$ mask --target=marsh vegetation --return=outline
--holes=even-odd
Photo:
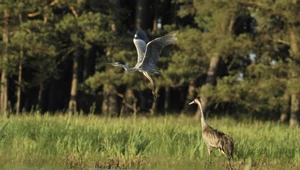
[[[202,169],[206,168],[213,169],[224,169],[226,157],[217,151],[212,151],[212,162],[208,163],[207,149],[201,137],[201,127],[199,122],[192,118],[184,116],[142,117],[110,118],[91,115],[87,116],[78,115],[70,117],[58,114],[54,116],[35,114],[28,116],[10,117],[8,124],[1,130],[0,147],[0,168],[4,169],[8,167],[50,167],[59,169],[64,168],[119,168],[156,169]],[[228,117],[222,118],[212,118],[208,119],[211,125],[228,133],[233,137],[236,147],[233,163],[234,169],[300,169],[300,137],[298,128],[292,129],[285,125],[274,122],[248,121],[247,119],[238,121]],[[8,121],[1,120],[1,125]]]

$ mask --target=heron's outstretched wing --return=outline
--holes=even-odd
[[[144,41],[140,39],[134,39],[133,41],[135,45],[137,52],[138,58],[137,56],[137,61],[136,66],[140,64],[142,61],[143,60],[146,48],[146,44],[145,41]]]
[[[177,40],[175,34],[169,34],[155,39],[149,42],[146,47],[145,56],[140,66],[143,70],[151,71],[156,69],[156,64],[159,57],[161,53],[163,48],[168,45],[172,44],[173,42]]]
[[[139,29],[138,29],[135,34],[133,41],[137,51],[138,56],[136,66],[134,67],[138,67],[142,61],[143,60],[146,48],[146,44],[150,41],[149,40],[146,34],[143,30]]]

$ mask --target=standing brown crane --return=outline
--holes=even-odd
[[[231,137],[228,135],[211,127],[206,121],[204,116],[201,104],[201,101],[197,98],[195,98],[191,103],[190,101],[189,105],[197,103],[199,107],[201,112],[201,119],[202,133],[202,137],[206,145],[207,145],[209,157],[212,149],[212,148],[216,148],[220,151],[227,157],[229,166],[229,169],[232,169],[231,164],[231,162],[230,162],[233,157],[234,149],[234,143],[232,137]]]

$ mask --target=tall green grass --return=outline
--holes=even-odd
[[[93,116],[76,116],[70,117],[62,115],[53,116],[36,114],[27,116],[12,117],[7,121],[0,121],[0,162],[0,168],[25,167],[77,168],[120,168],[157,169],[225,169],[225,157],[215,149],[212,155],[211,163],[208,163],[207,149],[201,137],[201,127],[199,122],[191,118],[182,116],[170,116],[147,118],[143,117],[109,118]],[[230,118],[213,118],[208,120],[210,125],[232,136],[235,143],[235,154],[233,162],[234,169],[300,169],[300,129],[291,129],[287,126],[272,122],[255,121],[250,123],[245,121],[239,122]]]

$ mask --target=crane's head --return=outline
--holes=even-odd
[[[189,105],[194,104],[197,102],[201,103],[200,99],[199,98],[195,98],[192,102],[189,103]]]

